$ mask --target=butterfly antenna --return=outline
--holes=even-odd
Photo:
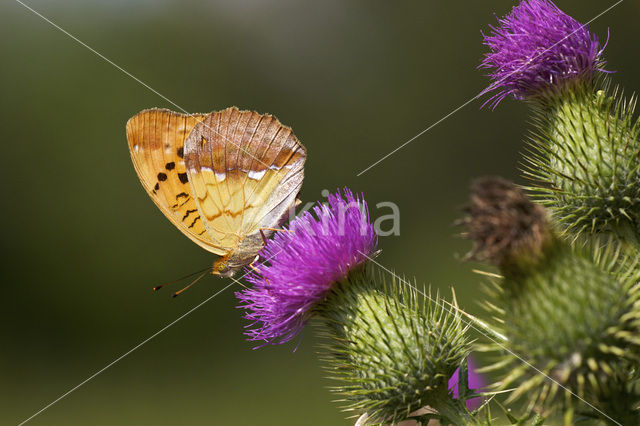
[[[207,273],[207,271],[205,271],[193,281],[188,285],[182,289],[176,292],[172,295],[172,297],[176,297],[188,289],[204,277]]]
[[[153,291],[157,291],[164,287],[175,283],[191,277],[195,275],[199,274],[205,271],[207,271],[211,269],[210,265],[209,267],[189,274],[185,276],[172,281],[153,287]]]

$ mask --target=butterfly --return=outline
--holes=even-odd
[[[146,109],[132,117],[126,124],[126,131],[131,158],[141,183],[152,199],[169,220],[183,233],[202,248],[219,256],[213,263],[212,274],[229,277],[245,266],[255,262],[267,236],[287,218],[299,202],[297,198],[303,182],[306,150],[289,127],[282,125],[274,116],[231,108],[207,114],[183,114],[164,109]]]

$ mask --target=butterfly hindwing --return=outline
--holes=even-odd
[[[223,111],[211,113],[202,122],[195,125],[185,142],[185,163],[192,190],[204,225],[215,244],[243,257],[242,261],[255,257],[259,245],[256,240],[261,228],[272,228],[278,226],[294,204],[302,183],[306,152],[289,127],[282,125],[274,116],[248,111],[241,111],[236,108],[229,108]]]
[[[228,253],[219,247],[208,233],[200,215],[195,199],[192,195],[184,159],[184,141],[197,123],[205,119],[206,115],[200,114],[189,115],[177,113],[164,109],[149,109],[141,112],[133,117],[127,122],[126,129],[130,152],[134,166],[145,189],[156,204],[178,229],[199,245],[212,253],[222,255]]]

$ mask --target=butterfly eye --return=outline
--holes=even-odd
[[[218,263],[216,266],[216,268],[219,273],[223,273],[227,272],[229,268],[228,267],[225,263]]]

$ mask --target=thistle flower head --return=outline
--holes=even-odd
[[[523,99],[553,87],[564,81],[580,78],[590,79],[596,71],[603,71],[604,62],[601,56],[604,50],[597,37],[590,32],[587,25],[582,24],[560,10],[555,4],[548,0],[523,0],[520,4],[512,9],[511,13],[499,20],[499,26],[491,26],[491,35],[484,35],[484,42],[492,51],[486,54],[479,68],[493,69],[489,75],[493,81],[484,93],[494,92],[488,102],[495,106],[510,94],[517,99]]]
[[[367,261],[368,257],[373,256],[377,245],[377,236],[370,221],[366,202],[345,188],[342,195],[339,191],[328,196],[328,205],[317,204],[312,213],[305,212],[290,223],[289,228],[275,234],[260,253],[263,262],[256,265],[254,270],[247,275],[247,281],[253,284],[253,288],[236,293],[241,302],[241,307],[247,311],[245,317],[252,322],[247,334],[250,340],[274,344],[284,343],[300,332],[312,315],[313,308],[326,297],[334,284],[345,279],[350,271]]]

